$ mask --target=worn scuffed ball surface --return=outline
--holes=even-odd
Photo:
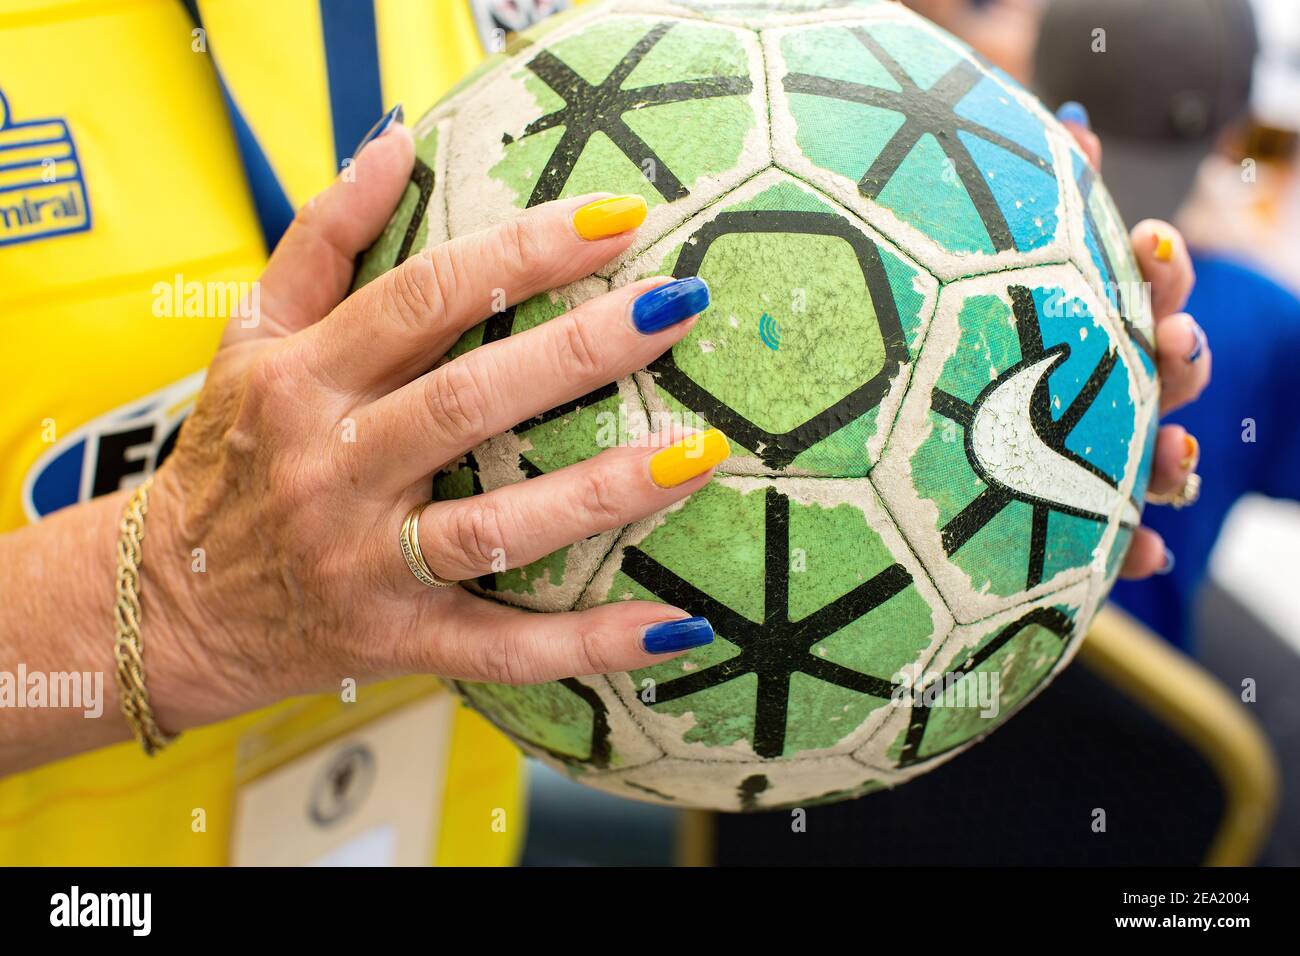
[[[737,810],[813,804],[892,786],[935,766],[1008,718],[1067,663],[1112,582],[1139,516],[1153,452],[1157,402],[1150,313],[1121,221],[1072,139],[1029,94],[930,23],[885,0],[632,0],[588,7],[547,21],[488,62],[417,124],[417,167],[394,219],[361,266],[364,282],[429,246],[503,220],[534,204],[593,191],[641,193],[651,209],[633,247],[602,274],[496,314],[462,338],[452,356],[543,322],[604,291],[653,274],[705,277],[714,302],[691,333],[651,367],[489,440],[432,481],[434,498],[462,497],[555,470],[671,422],[722,428],[735,451],[709,486],[663,514],[468,585],[492,599],[543,612],[635,598],[668,602],[713,621],[715,644],[639,672],[518,687],[460,683],[460,694],[527,750],[596,788],[671,805]]]

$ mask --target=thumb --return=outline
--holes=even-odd
[[[400,106],[384,118],[389,124],[374,138],[363,144],[354,160],[329,187],[302,206],[272,254],[258,285],[257,315],[231,321],[222,344],[292,334],[320,320],[344,298],[352,282],[355,258],[378,238],[397,205],[410,178],[414,162],[414,144],[410,131],[402,125]]]

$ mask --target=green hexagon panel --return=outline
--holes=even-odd
[[[997,728],[1041,690],[1075,653],[1085,631],[1081,619],[1088,591],[1081,584],[1036,603],[1021,606],[975,624],[958,627],[923,673],[915,675],[905,694],[899,696],[901,714],[871,746],[885,748],[882,763],[905,772],[920,772]],[[882,755],[872,751],[871,759],[882,760]],[[868,757],[867,749],[856,754],[861,759]]]
[[[633,193],[645,197],[651,212],[640,232],[646,243],[769,164],[765,89],[757,38],[752,32],[715,24],[650,16],[583,18],[542,38],[524,51],[509,69],[495,74],[456,105],[459,114],[473,116],[473,122],[457,123],[450,142],[449,219],[453,236],[472,231],[521,209],[554,199],[596,192]]]
[[[854,218],[804,184],[774,170],[761,175],[663,239],[614,278],[617,286],[651,274],[698,275],[710,284],[713,303],[691,332],[638,378],[647,405],[660,428],[665,419],[721,428],[733,444],[733,456],[723,470],[847,477],[866,476],[878,456],[933,309],[937,287],[935,280]]]
[[[675,508],[628,529],[584,595],[582,606],[629,599],[660,600],[708,617],[715,630],[715,642],[679,658],[631,674],[610,676],[610,683],[657,746],[670,755],[699,760],[788,760],[853,749],[886,717],[898,673],[927,660],[949,630],[951,617],[887,518],[868,482],[861,480],[775,479],[721,476]]]
[[[826,23],[763,32],[771,76],[774,153],[777,164],[821,187],[895,241],[934,274],[945,280],[1012,265],[1064,260],[1069,242],[1055,154],[1043,120],[962,48],[917,17],[907,16],[893,21]]]
[[[1146,408],[1127,357],[1090,290],[1072,266],[1054,266],[983,277],[947,286],[887,450],[872,479],[901,529],[921,557],[959,621],[972,621],[1091,575],[1101,577],[1117,529],[1132,530],[1139,520],[1154,433],[1147,431]]]

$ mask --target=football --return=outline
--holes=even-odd
[[[465,584],[488,599],[543,613],[631,599],[665,601],[713,622],[715,643],[641,671],[524,686],[460,683],[457,692],[523,748],[582,782],[617,794],[676,806],[738,811],[817,804],[896,786],[951,757],[1007,720],[1068,663],[1111,585],[1139,519],[1154,447],[1158,402],[1150,305],[1116,208],[1071,137],[1034,97],[949,35],[890,0],[621,0],[576,8],[516,37],[416,124],[416,167],[393,221],[359,266],[363,283],[431,245],[498,223],[539,202],[598,191],[642,194],[650,211],[631,249],[600,274],[494,314],[458,342],[450,357],[541,323],[604,291],[653,275],[703,276],[713,301],[690,334],[648,368],[496,436],[432,479],[435,500],[468,496],[547,473],[669,426],[721,428],[734,451],[709,486],[651,519],[579,542],[542,560]]]

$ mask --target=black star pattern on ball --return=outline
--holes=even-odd
[[[559,197],[592,136],[603,132],[645,176],[646,162],[651,162],[648,180],[667,202],[689,195],[687,188],[647,143],[628,126],[623,117],[627,112],[678,102],[751,93],[753,86],[749,76],[712,77],[622,89],[625,80],[672,27],[673,23],[660,23],[647,32],[599,85],[593,85],[547,49],[540,52],[526,66],[566,103],[564,107],[529,123],[520,139],[560,127],[565,131],[537,181],[527,205],[531,207]],[[508,135],[505,140],[508,146],[512,141]]]
[[[1074,627],[1073,618],[1056,607],[1039,607],[1031,610],[1018,619],[1004,627],[993,639],[970,655],[955,668],[944,673],[939,680],[939,688],[951,687],[954,679],[959,680],[966,677],[1013,641],[1032,628],[1042,628],[1055,635],[1061,641],[1053,665],[1058,660],[1068,644]],[[932,712],[934,708],[919,701],[913,705],[913,714],[901,745],[898,764],[900,768],[912,766],[924,759],[930,759],[964,744],[969,738],[960,739],[941,749],[922,756],[920,752]],[[997,723],[1004,722],[1010,713],[998,713]]]
[[[783,81],[787,92],[828,97],[894,111],[905,119],[858,183],[860,194],[875,201],[923,135],[932,135],[948,158],[977,211],[996,251],[1016,249],[1009,225],[985,177],[958,134],[965,131],[1007,151],[1055,178],[1050,164],[1021,145],[955,112],[958,104],[985,76],[975,65],[963,59],[944,74],[928,89],[921,89],[866,28],[858,27],[849,30],[899,85],[899,91],[804,73],[790,73]]]
[[[886,679],[863,674],[815,655],[811,649],[817,643],[881,605],[911,585],[912,575],[900,564],[891,565],[851,591],[798,621],[789,620],[790,547],[789,542],[789,498],[769,487],[765,501],[764,621],[755,623],[676,574],[636,547],[626,549],[621,571],[662,600],[708,618],[719,635],[741,649],[739,655],[656,684],[655,705],[719,686],[751,673],[758,677],[752,748],[762,758],[780,758],[785,749],[791,676],[797,672],[852,691],[888,700],[896,685]]]

